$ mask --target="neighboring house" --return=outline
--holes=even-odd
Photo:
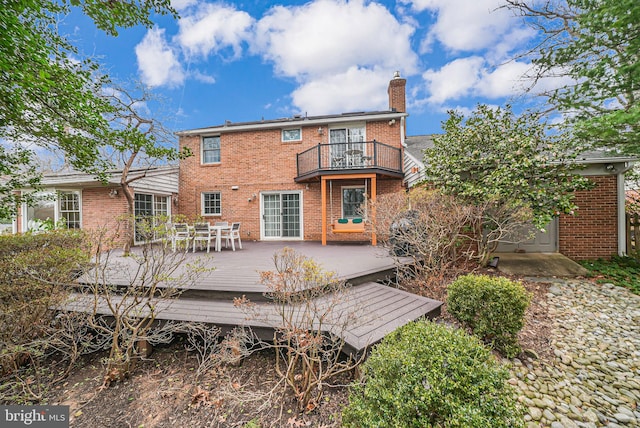
[[[127,203],[119,184],[122,171],[113,171],[108,174],[107,184],[101,182],[91,175],[77,172],[48,174],[43,177],[42,184],[43,190],[37,193],[41,200],[36,205],[28,207],[24,203],[13,223],[13,232],[37,231],[45,227],[47,223],[54,224],[65,223],[68,228],[96,229],[106,227],[113,229],[116,223],[127,214]],[[139,217],[158,215],[172,216],[172,205],[177,202],[178,180],[178,166],[163,166],[144,169],[135,169],[130,171],[129,178],[140,176],[144,177],[131,183],[135,201],[134,207],[135,215]]]
[[[582,155],[575,162],[582,167],[579,173],[590,178],[596,185],[592,190],[576,192],[575,202],[579,208],[574,215],[562,215],[555,219],[546,227],[544,232],[536,231],[534,238],[521,244],[501,243],[497,251],[559,252],[575,260],[602,258],[608,258],[615,254],[622,255],[626,254],[625,201],[625,183],[624,174],[634,165],[635,157],[621,156],[605,152],[590,152]],[[409,188],[425,178],[423,161],[424,149],[433,147],[433,135],[406,137],[405,161],[406,181]]]
[[[380,195],[404,190],[403,158],[405,131],[405,81],[396,74],[388,86],[389,111],[360,112],[321,116],[296,116],[289,118],[240,123],[228,122],[222,125],[178,132],[181,149],[189,147],[195,155],[181,161],[178,212],[187,216],[199,215],[211,222],[220,221],[241,222],[241,239],[258,240],[317,240],[325,244],[329,241],[369,241],[375,244],[376,238],[368,224],[374,214],[366,202]]]

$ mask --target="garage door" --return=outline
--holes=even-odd
[[[509,252],[522,251],[532,253],[557,252],[557,242],[558,220],[554,218],[545,228],[545,232],[536,229],[532,226],[525,229],[526,232],[530,231],[534,231],[534,235],[533,238],[526,241],[515,244],[511,242],[501,242],[495,252]]]

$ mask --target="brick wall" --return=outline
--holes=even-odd
[[[119,246],[124,243],[123,228],[124,226],[120,224],[127,214],[127,204],[125,198],[120,190],[117,196],[113,198],[109,196],[109,188],[102,187],[100,188],[87,188],[82,190],[82,228],[90,233],[102,230],[109,232],[105,238],[108,240],[113,240],[114,245]]]
[[[302,127],[302,141],[282,143],[280,129],[253,131],[229,132],[220,134],[221,150],[221,163],[213,165],[201,165],[200,143],[201,136],[184,136],[180,138],[180,147],[189,147],[195,155],[180,162],[179,198],[177,212],[192,220],[201,213],[201,192],[221,192],[221,216],[206,216],[207,221],[241,221],[241,239],[260,240],[260,192],[279,191],[298,191],[302,193],[304,233],[305,240],[319,240],[321,236],[321,191],[319,182],[299,183],[294,182],[297,172],[296,155],[320,143],[328,143],[328,129],[324,125],[322,134],[318,134],[318,125]],[[400,123],[390,124],[386,120],[366,124],[366,140],[374,140],[400,148]],[[402,180],[378,180],[378,194],[402,189]],[[350,236],[342,234],[340,240],[369,240],[370,236]],[[340,192],[334,182],[334,198],[339,198]],[[340,205],[339,200],[333,207],[339,215]],[[359,181],[353,184],[363,184]]]
[[[617,178],[614,174],[608,176],[595,176],[589,178],[595,183],[596,187],[589,191],[581,191],[576,193],[575,201],[579,208],[574,216],[562,215],[559,220],[559,252],[573,259],[578,260],[601,258],[609,258],[618,252],[617,207]]]

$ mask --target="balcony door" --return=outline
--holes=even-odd
[[[300,191],[294,192],[267,192],[261,194],[261,239],[267,240],[298,239],[302,239],[302,195]]]
[[[365,154],[365,126],[354,126],[337,129],[330,129],[329,138],[332,163],[335,166],[343,166],[345,167],[354,166],[354,159],[358,159]]]

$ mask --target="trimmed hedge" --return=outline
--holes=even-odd
[[[517,405],[514,390],[507,382],[508,372],[497,363],[490,352],[477,338],[467,335],[464,331],[429,322],[420,321],[408,324],[396,330],[376,346],[362,368],[365,382],[357,385],[351,390],[349,404],[343,411],[343,424],[347,427],[372,427],[423,428],[427,427],[508,428],[523,427],[523,410]]]
[[[524,324],[524,314],[530,302],[530,295],[520,282],[515,282],[503,277],[492,277],[485,275],[468,274],[457,279],[447,288],[447,311],[467,326],[488,345],[510,358],[515,356],[521,351],[517,336]]]

